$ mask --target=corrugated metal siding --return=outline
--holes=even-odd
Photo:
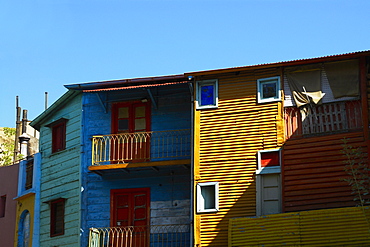
[[[370,212],[369,208],[362,210],[361,206],[349,208],[329,209],[271,215],[257,218],[235,218],[230,220],[229,225],[229,247],[256,246],[356,246],[370,246],[370,230],[369,226],[370,216]]]
[[[349,145],[367,147],[363,136],[363,132],[355,132],[340,134],[287,140],[284,146],[283,155],[283,204],[285,208],[284,212],[300,211],[305,210],[354,206],[353,196],[351,193],[351,187],[342,179],[348,176],[344,171],[345,162],[345,158],[341,151],[344,137],[346,138]]]
[[[195,176],[198,182],[219,182],[219,201],[220,211],[216,213],[197,214],[196,219],[196,244],[203,246],[226,246],[228,237],[228,220],[233,217],[254,216],[256,205],[256,193],[254,176],[256,169],[256,152],[259,150],[276,148],[282,145],[281,102],[277,103],[257,104],[256,95],[256,90],[257,79],[281,75],[278,69],[268,69],[246,74],[244,73],[203,78],[201,79],[218,79],[219,85],[219,108],[213,109],[196,111],[195,119],[199,119],[196,123],[198,131],[195,135],[200,137],[195,139],[196,143],[195,156],[200,158],[195,160]]]

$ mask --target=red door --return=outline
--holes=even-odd
[[[112,134],[123,134],[112,138],[112,149],[111,158],[113,161],[134,162],[141,162],[149,160],[150,148],[150,135],[142,132],[150,132],[150,106],[149,102],[124,102],[122,103],[117,103],[112,105]]]
[[[142,247],[148,246],[149,236],[149,227],[148,229],[149,222],[150,188],[137,188],[135,189],[119,189],[111,190],[111,227],[132,227],[126,231],[118,231],[122,234],[113,239],[114,242],[118,243],[132,243],[131,246]]]

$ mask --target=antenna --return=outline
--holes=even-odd
[[[45,111],[48,107],[48,92],[45,92]]]
[[[18,139],[20,135],[20,128],[21,123],[20,119],[21,111],[21,107],[19,107],[19,96],[16,96],[16,131],[15,135],[14,150],[13,162],[14,164],[17,159],[17,158],[19,151],[19,141]]]

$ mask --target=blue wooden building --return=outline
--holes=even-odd
[[[123,242],[131,242],[133,246],[144,246],[177,242],[189,247],[192,216],[191,196],[192,192],[191,179],[191,89],[184,75],[170,76],[108,81],[69,85],[65,86],[71,91],[82,91],[81,144],[81,224],[81,246],[86,246],[88,241],[99,246],[111,245],[116,246]]]

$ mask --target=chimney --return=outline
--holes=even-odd
[[[28,149],[30,137],[26,132],[27,132],[27,121],[28,123],[27,116],[27,110],[23,110],[22,127],[22,134],[23,135],[19,136],[20,150],[20,154],[22,155],[22,159],[26,159],[29,155],[29,147]]]

